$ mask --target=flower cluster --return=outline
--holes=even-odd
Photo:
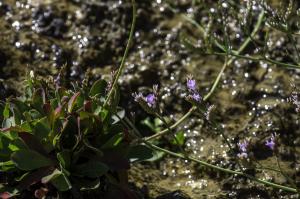
[[[155,114],[157,110],[158,92],[158,87],[159,86],[155,85],[153,87],[153,92],[149,93],[145,98],[143,94],[139,92],[140,93],[133,93],[134,100],[139,103],[139,104],[147,113],[151,114]]]
[[[276,149],[275,148],[275,138],[273,134],[270,139],[266,140],[265,145],[266,146],[272,150]]]
[[[247,150],[248,146],[248,141],[244,140],[244,141],[238,143],[238,145],[240,153],[238,153],[238,157],[241,158],[247,158],[248,156]]]
[[[192,75],[189,75],[187,78],[187,86],[189,93],[186,98],[186,99],[192,103],[196,103],[196,104],[200,102],[201,102],[202,98],[197,90],[197,88],[195,87],[197,87],[195,79],[193,79]]]

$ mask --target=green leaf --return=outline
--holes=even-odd
[[[28,172],[28,175],[21,177],[20,181],[17,186],[17,188],[21,191],[28,188],[28,187],[34,183],[39,182],[43,177],[48,175],[53,172],[54,168],[52,167],[42,167],[33,171]]]
[[[103,152],[97,148],[92,146],[87,139],[84,139],[82,140],[85,146],[91,150],[97,153],[97,155],[102,156],[103,156]]]
[[[150,162],[154,162],[160,160],[165,154],[165,152],[159,151],[153,151],[153,156],[150,158],[143,161]]]
[[[100,179],[98,178],[91,180],[80,178],[76,178],[72,179],[76,185],[77,185],[81,192],[82,191],[86,191],[93,190],[99,188],[100,184]]]
[[[105,121],[108,115],[109,115],[109,111],[105,109],[101,109],[100,113],[99,111],[102,121]]]
[[[9,107],[10,109],[10,104],[7,102],[3,111],[3,113],[4,119],[8,119],[10,114],[9,115],[10,112]]]
[[[162,120],[156,117],[154,120],[154,124],[157,129],[158,127],[163,125],[163,124]],[[159,129],[159,131],[160,131],[160,130]]]
[[[38,120],[38,121],[34,123],[34,135],[41,140],[42,140],[48,137],[51,131],[50,124],[49,125],[47,117],[44,117]]]
[[[42,183],[45,184],[52,180],[53,179],[63,173],[59,170],[57,169],[56,168],[53,172],[48,175],[43,177],[41,180]]]
[[[77,100],[80,94],[80,92],[78,92],[74,94],[71,98],[68,103],[68,112],[71,113],[72,112],[74,107],[75,107]]]
[[[12,152],[13,152],[23,149],[27,149],[25,150],[29,149],[27,145],[25,143],[21,138],[17,138],[13,140],[12,140],[8,147]]]
[[[18,110],[22,113],[29,110],[31,108],[24,102],[20,100],[22,99],[13,99],[11,100],[13,104],[17,107]]]
[[[120,121],[121,118],[122,120],[125,116],[125,110],[123,109],[122,109],[118,110],[118,112],[114,115],[112,115],[113,123],[111,124],[114,124]]]
[[[33,109],[32,109],[28,111],[23,113],[23,114],[26,119],[26,121],[30,122],[30,121],[41,118],[42,116],[37,110]]]
[[[72,184],[71,183],[65,174],[61,173],[60,174],[55,176],[50,182],[60,191],[66,191],[71,189],[72,188]]]
[[[10,156],[12,152],[11,151],[9,148],[9,146],[11,142],[11,140],[5,136],[4,136],[0,134],[0,161],[3,161],[10,160]]]
[[[23,149],[15,152],[11,155],[11,159],[18,168],[22,170],[28,170],[26,171],[32,170],[43,167],[53,165],[53,162],[49,159],[45,157],[39,153],[35,151]]]
[[[43,155],[47,155],[47,152],[44,147],[41,143],[39,139],[36,136],[29,133],[23,132],[19,132],[18,134],[19,136],[28,147],[30,149],[34,151],[39,151],[39,153]]]
[[[145,160],[149,159],[153,158],[153,151],[144,145],[138,145],[136,146],[130,147],[130,149],[127,157],[130,161],[131,162],[136,162],[147,161]]]
[[[11,170],[12,169],[16,168],[15,167],[14,163],[11,161],[7,161],[5,162],[0,162],[0,171],[1,171],[5,172],[6,170],[6,172]]]
[[[98,95],[103,96],[105,95],[105,93],[107,86],[107,82],[104,80],[100,79],[98,80],[93,84],[91,90],[90,88],[89,96],[93,97],[94,96]]]
[[[64,150],[64,151],[57,153],[57,158],[61,164],[63,168],[69,169],[68,168],[70,167],[71,161],[71,155],[69,150]]]
[[[14,107],[12,107],[12,111],[15,122],[17,125],[20,125],[23,120],[23,117],[20,111]]]
[[[44,102],[45,92],[44,90],[40,88],[41,89],[37,89],[34,93],[32,97],[32,106],[41,113],[43,113],[43,107],[42,109]]]
[[[140,122],[142,123],[142,124],[148,127],[154,132],[156,132],[156,128],[154,124],[151,122],[149,117],[148,117]]]
[[[19,182],[23,180],[25,179],[23,178],[25,178],[32,172],[27,172],[22,175],[15,178],[15,181]],[[15,164],[11,161],[13,165]]]
[[[77,165],[74,170],[74,173],[79,176],[83,176],[93,178],[99,177],[103,175],[109,170],[108,166],[100,162],[96,161],[89,161],[88,163],[80,164],[82,165]]]
[[[184,144],[185,140],[184,131],[180,131],[175,134],[175,138],[171,141],[172,144],[182,146]]]
[[[116,87],[114,90],[111,100],[110,108],[113,113],[117,110],[117,107],[119,103],[120,99],[120,91],[119,87]]]
[[[16,125],[14,118],[15,117],[10,117],[8,118],[3,120],[2,125],[3,128],[8,128]]]
[[[161,127],[163,123],[159,118],[155,118],[153,123],[152,121],[151,121],[149,117],[145,118],[147,119],[142,120],[142,122],[140,122],[150,128],[153,132],[157,133],[157,132],[161,131]]]
[[[122,141],[123,137],[123,133],[118,133],[111,138],[103,145],[102,146],[101,148],[103,149],[107,149],[115,147]]]

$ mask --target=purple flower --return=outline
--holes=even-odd
[[[273,135],[272,136],[269,140],[266,140],[265,145],[271,149],[272,150],[274,150],[275,146],[275,139]]]
[[[151,93],[147,95],[146,98],[145,97],[147,103],[149,107],[154,107],[156,102],[156,98],[154,94],[152,93]]]
[[[133,93],[132,96],[133,96],[135,101],[139,103],[138,104],[148,113],[151,114],[155,114],[156,112],[155,106],[156,102],[156,96],[152,93],[148,94],[145,98],[142,93]]]
[[[142,101],[144,97],[143,97],[142,93],[134,93],[131,95],[135,98],[133,99],[137,102],[140,102],[141,99]]]
[[[187,81],[187,85],[188,89],[193,90],[193,91],[196,90],[196,81],[194,79],[188,78]]]
[[[199,102],[201,99],[201,95],[200,97],[199,93],[193,93],[192,97],[195,101]]]
[[[238,145],[240,152],[238,155],[239,158],[247,158],[248,156],[247,151],[248,143],[245,139],[244,141],[238,143]]]

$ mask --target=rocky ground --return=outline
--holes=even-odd
[[[5,0],[0,2],[0,96],[2,100],[10,95],[21,93],[23,81],[30,70],[46,78],[53,78],[62,67],[66,67],[65,78],[70,80],[81,81],[88,70],[92,80],[101,77],[108,78],[111,71],[116,70],[125,47],[131,22],[131,5],[129,1],[119,0],[86,1],[82,0]],[[191,7],[191,1],[181,0],[169,4],[159,0],[138,0],[138,15],[134,41],[127,60],[125,73],[120,80],[122,95],[121,105],[129,112],[134,112],[139,122],[148,116],[133,101],[131,94],[136,91],[147,91],[154,84],[158,84],[161,92],[161,105],[165,115],[176,121],[191,106],[181,98],[186,89],[185,84],[187,74],[193,74],[199,85],[201,94],[207,93],[223,64],[223,57],[205,56],[189,51],[181,44],[180,37],[184,33],[198,38],[200,33],[182,15],[194,15],[196,20],[205,24],[207,20],[207,9],[202,6]],[[221,124],[230,141],[234,146],[240,139],[251,138],[251,150],[255,158],[266,166],[276,166],[276,160],[270,151],[264,147],[264,140],[274,133],[278,134],[278,153],[282,168],[300,185],[300,143],[299,118],[293,106],[287,101],[293,90],[292,83],[299,87],[300,70],[290,70],[262,62],[257,63],[239,60],[234,62],[227,68],[215,93],[208,102],[216,107],[210,116]],[[157,162],[133,165],[130,174],[130,180],[146,197],[157,198],[297,198],[295,195],[256,184],[246,179],[214,171],[186,161],[166,156]],[[223,167],[238,168],[233,162],[234,154],[227,154],[228,148],[222,139],[204,119],[194,115],[176,130],[184,130],[186,138],[184,148],[192,155]],[[270,33],[271,42],[270,47],[271,56],[285,60],[289,59],[283,53],[283,47],[291,48],[288,39],[280,32],[274,31]],[[257,173],[257,176],[284,184],[289,183],[282,177],[269,171]],[[179,150],[167,142],[168,136],[160,142],[173,150]],[[145,136],[152,132],[144,126]],[[234,40],[238,44],[244,37],[239,37]],[[177,10],[177,14],[172,13],[171,6]],[[245,50],[250,52],[253,46]],[[213,9],[215,4],[211,3]]]

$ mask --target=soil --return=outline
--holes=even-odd
[[[7,0],[0,2],[0,95],[1,101],[11,95],[21,94],[23,83],[29,71],[34,70],[36,74],[48,78],[53,78],[64,65],[66,69],[65,78],[71,81],[82,81],[88,70],[92,81],[100,77],[109,78],[111,71],[117,69],[127,41],[131,20],[131,3],[125,0],[44,0]],[[192,6],[191,1],[180,0],[169,3],[158,0],[138,0],[137,4],[138,10],[137,24],[133,43],[126,64],[126,70],[120,80],[122,94],[121,106],[125,107],[128,113],[134,112],[137,119],[137,125],[144,129],[145,136],[153,133],[139,122],[148,116],[132,99],[131,93],[138,91],[148,92],[154,83],[159,85],[161,96],[161,105],[164,115],[176,121],[191,107],[181,95],[186,92],[185,80],[188,74],[193,74],[198,83],[200,93],[204,96],[208,92],[223,64],[223,58],[215,56],[204,56],[188,50],[182,45],[181,36],[186,33],[200,40],[201,33],[182,15],[191,15],[202,24],[206,24],[208,9],[203,6]],[[300,187],[300,145],[299,116],[294,107],[288,100],[294,88],[291,84],[298,88],[300,84],[300,70],[292,70],[266,63],[236,60],[226,70],[215,93],[209,100],[208,104],[216,107],[210,112],[210,117],[219,123],[238,153],[237,143],[244,139],[251,139],[251,155],[266,167],[277,165],[275,155],[264,146],[264,141],[275,133],[278,147],[278,158],[282,168]],[[254,183],[244,178],[218,172],[200,166],[192,162],[165,156],[155,163],[141,163],[132,165],[130,172],[130,182],[143,193],[145,198],[200,198],[296,198],[300,196]],[[233,161],[237,155],[228,153],[228,148],[219,134],[208,123],[205,119],[194,114],[176,129],[185,131],[185,143],[183,148],[191,155],[223,167],[237,169],[238,165]],[[281,31],[270,31],[269,55],[279,60],[291,61],[284,50],[293,48],[287,37]],[[285,178],[271,171],[254,173],[259,177],[283,184],[290,184]],[[240,30],[234,30],[242,36],[237,38],[232,34],[233,45],[237,46],[245,37]],[[166,136],[161,140],[161,144],[177,152],[176,147],[169,144],[170,137]],[[261,40],[264,29],[254,39]],[[250,53],[254,46],[250,46],[245,51]],[[216,9],[216,4],[209,1],[210,6]],[[171,11],[170,6],[176,9],[176,15]],[[300,45],[298,37],[295,44]],[[232,20],[233,26],[238,22]]]

